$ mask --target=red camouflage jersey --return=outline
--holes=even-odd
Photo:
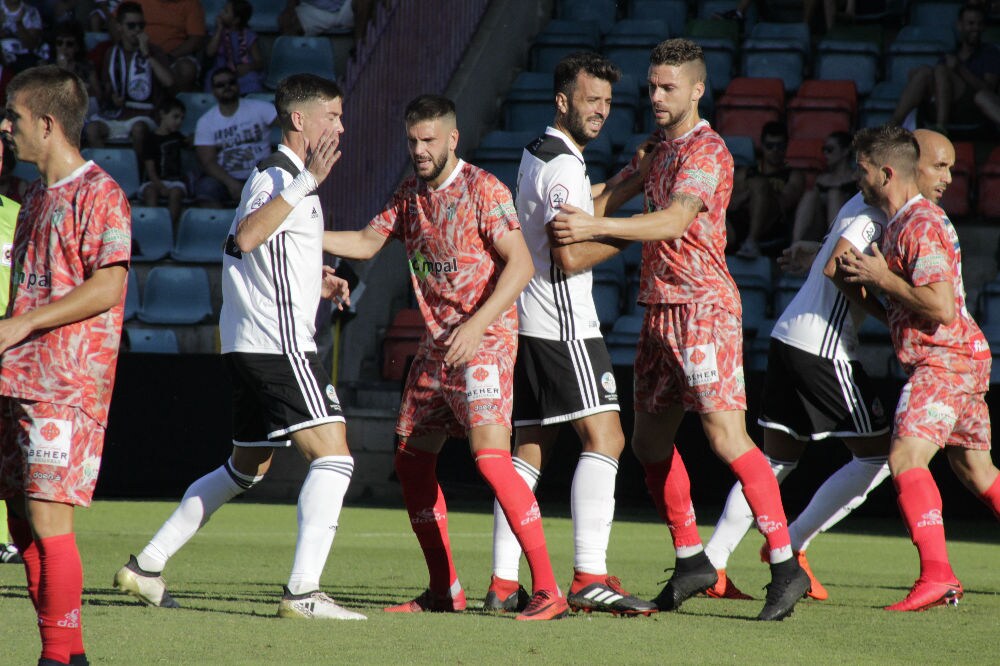
[[[991,358],[990,350],[983,334],[967,310],[961,268],[961,251],[957,233],[943,210],[920,195],[907,202],[889,223],[882,249],[890,270],[917,287],[944,281],[951,282],[955,301],[956,319],[948,326],[934,324],[890,297],[887,308],[893,344],[900,362],[909,374],[918,366],[936,367],[962,377],[963,389],[974,392],[986,391],[989,380],[988,372],[973,372],[974,368],[983,365],[971,363],[973,359],[982,360]]]
[[[63,298],[101,268],[130,262],[131,238],[130,206],[124,192],[108,174],[90,161],[68,177],[46,188],[39,180],[30,186],[19,214],[14,239],[12,280],[15,284],[10,316],[17,316]],[[0,394],[21,399],[75,406],[105,427],[113,388],[124,309],[124,288],[120,302],[104,313],[71,324],[36,333],[4,352],[0,366]]]
[[[381,235],[401,239],[405,244],[413,286],[429,333],[421,342],[423,351],[442,356],[446,350],[443,344],[454,329],[469,319],[493,292],[504,263],[494,246],[505,234],[520,227],[510,191],[492,174],[460,160],[452,174],[439,188],[432,190],[415,176],[411,176],[398,188],[386,209],[368,224]],[[486,329],[480,350],[516,350],[517,315],[516,304],[512,305]]]
[[[726,213],[733,187],[733,159],[723,140],[705,120],[677,139],[660,141],[654,153],[652,165],[643,185],[646,213],[668,208],[671,194],[680,193],[694,196],[702,200],[704,207],[681,237],[672,241],[643,242],[639,302],[645,304],[659,303],[670,304],[693,303],[715,305],[741,317],[741,300],[735,283],[728,271],[725,258],[726,234]],[[622,173],[626,178],[637,170],[638,160],[634,158]]]

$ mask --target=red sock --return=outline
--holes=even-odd
[[[668,525],[675,548],[694,546],[702,544],[697,528],[696,519],[690,493],[690,480],[681,456],[675,445],[671,456],[663,461],[644,464],[646,486],[661,518]]]
[[[769,551],[773,551],[783,548],[789,548],[791,544],[786,517],[782,504],[779,487],[774,474],[766,458],[760,449],[752,448],[731,463],[730,468],[742,485],[744,495],[754,515],[758,529],[765,537]]]
[[[532,575],[533,593],[543,589],[557,594],[558,587],[548,554],[539,510],[536,499],[528,486],[515,470],[508,451],[496,449],[483,449],[474,454],[478,471],[491,487],[523,551]]]
[[[82,653],[81,620],[80,616],[83,577],[82,564],[73,533],[37,540],[41,564],[41,576],[39,589],[38,614],[39,629],[42,641],[41,657],[68,664],[75,647],[77,653]]]
[[[38,607],[38,592],[41,570],[38,548],[27,520],[15,518],[8,513],[8,528],[14,544],[20,552],[24,563],[29,597],[37,613]]]
[[[402,444],[398,447],[395,457],[395,470],[401,484],[404,500],[410,519],[411,525],[423,552],[430,576],[429,588],[435,596],[450,597],[452,584],[458,579],[451,552],[448,530],[446,502],[436,476],[437,454],[409,448]]]
[[[988,490],[981,494],[980,497],[984,503],[992,509],[998,520],[1000,520],[1000,476],[999,474]]]
[[[920,560],[921,578],[936,582],[948,582],[956,579],[948,558],[942,514],[942,501],[939,490],[929,470],[917,467],[906,471],[897,476],[894,481],[898,494],[898,504],[912,539],[917,548]]]

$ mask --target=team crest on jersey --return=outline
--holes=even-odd
[[[338,407],[340,406],[339,398],[334,387],[330,384],[328,384],[325,389],[325,393],[327,398],[331,405]]]
[[[697,345],[683,350],[683,365],[688,385],[692,387],[714,383],[720,379],[717,367],[715,344],[711,344]]]
[[[271,198],[270,194],[266,192],[261,192],[253,200],[250,205],[250,210],[254,210],[258,209],[268,202]]]
[[[54,226],[59,226],[65,217],[66,211],[60,208],[56,210],[52,213],[51,220],[51,224]]]
[[[489,365],[468,365],[465,372],[466,396],[468,402],[483,400],[496,400],[501,398],[499,370],[497,364]]]
[[[569,194],[569,190],[564,186],[560,184],[556,184],[549,190],[548,197],[549,203],[552,208],[556,209],[560,208],[562,204],[568,202]]]
[[[446,208],[446,219],[451,222],[454,218],[457,210],[457,204],[454,202],[450,202]]]

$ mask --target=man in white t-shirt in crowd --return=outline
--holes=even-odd
[[[213,94],[218,101],[218,105],[208,110],[197,122],[194,141],[196,152],[203,174],[195,186],[195,195],[199,206],[208,208],[233,207],[239,199],[245,181],[257,163],[269,155],[271,151],[269,132],[277,117],[274,105],[264,101],[240,98],[236,74],[232,69],[224,68],[214,71],[211,80]]]

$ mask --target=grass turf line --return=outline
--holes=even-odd
[[[761,537],[750,533],[730,560],[729,575],[758,601],[691,600],[677,613],[630,619],[581,614],[553,623],[516,623],[511,616],[478,612],[490,578],[491,514],[451,511],[449,521],[455,561],[473,611],[462,614],[385,615],[380,608],[416,596],[427,583],[423,559],[402,509],[345,507],[323,581],[323,589],[341,604],[370,616],[368,622],[312,622],[275,619],[281,584],[287,580],[295,538],[295,506],[236,503],[223,508],[167,566],[168,587],[184,608],[177,610],[149,608],[111,588],[112,577],[131,552],[137,553],[176,505],[170,502],[102,502],[77,513],[78,540],[84,563],[84,628],[89,657],[94,664],[323,664],[678,663],[980,663],[996,652],[1000,610],[1000,570],[996,566],[1000,533],[995,523],[949,524],[950,554],[967,595],[957,608],[937,608],[925,613],[893,614],[879,608],[903,598],[917,573],[916,553],[899,521],[848,520],[846,525],[817,539],[809,552],[813,568],[832,596],[826,602],[802,601],[788,621],[766,624],[749,621],[761,608],[768,568],[757,560]],[[630,592],[649,599],[659,591],[673,558],[665,526],[621,518],[614,524],[608,565]],[[0,574],[0,650],[6,663],[35,663],[40,643],[20,566],[1,565]],[[559,581],[568,586],[572,573],[572,527],[566,518],[545,517],[545,531]],[[701,534],[708,539],[712,523],[705,523]],[[522,565],[522,582],[529,583],[527,567]]]

